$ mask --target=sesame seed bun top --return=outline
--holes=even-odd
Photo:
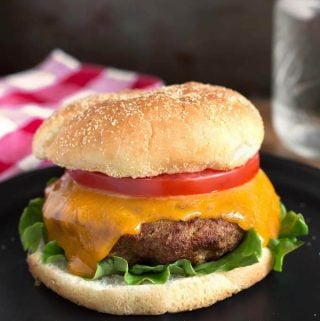
[[[242,165],[258,151],[261,145],[264,133],[262,120],[256,108],[245,98],[237,92],[223,87],[191,82],[180,85],[167,86],[151,91],[135,91],[95,95],[76,101],[63,107],[42,124],[35,135],[33,143],[33,152],[38,158],[50,160],[63,167],[99,172],[116,177],[142,177],[153,176],[165,173],[194,172],[209,168],[222,170],[235,168]]]

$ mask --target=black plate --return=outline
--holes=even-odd
[[[227,300],[218,303],[211,307],[190,312],[153,317],[154,320],[208,320],[212,321],[237,320],[253,321],[262,320],[315,320],[320,318],[320,171],[310,167],[264,154],[262,161],[262,166],[271,178],[278,192],[288,208],[303,212],[311,228],[310,235],[306,240],[306,245],[286,258],[284,273],[271,273],[265,280]],[[1,218],[0,237],[0,320],[16,321],[43,321],[124,320],[150,320],[150,317],[119,317],[102,314],[77,306],[63,299],[43,286],[35,287],[34,282],[28,271],[25,261],[25,254],[21,247],[17,232],[17,226],[19,217],[23,208],[31,198],[41,195],[46,182],[50,178],[63,172],[58,168],[50,168],[25,174],[0,184],[0,214]]]

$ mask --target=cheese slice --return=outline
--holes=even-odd
[[[58,245],[64,249],[68,262],[68,269],[70,273],[83,276],[92,276],[96,268],[97,263],[105,258],[120,237],[126,234],[138,234],[142,224],[162,220],[187,220],[195,217],[208,218],[221,218],[227,221],[236,223],[244,230],[254,228],[263,239],[264,246],[268,243],[270,238],[277,238],[280,224],[280,208],[279,199],[271,183],[263,171],[259,170],[256,176],[248,182],[238,187],[206,194],[157,198],[126,197],[87,188],[79,185],[72,180],[68,174],[51,186],[47,192],[44,208],[44,220],[47,228],[49,240],[56,240]]]

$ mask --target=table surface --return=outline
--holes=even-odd
[[[271,123],[271,105],[270,100],[266,99],[256,98],[258,99],[250,99],[259,110],[263,118],[265,127],[265,136],[264,141],[262,146],[262,150],[269,153],[295,160],[314,166],[320,168],[320,159],[317,160],[305,158],[298,155],[289,150],[281,143],[274,130]]]

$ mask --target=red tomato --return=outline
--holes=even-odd
[[[128,177],[120,178],[111,177],[101,173],[78,170],[69,170],[67,171],[74,181],[81,185],[92,188],[130,196],[151,197],[156,197],[197,194],[208,193],[219,190],[229,189],[233,187],[239,186],[245,183],[254,177],[259,169],[259,154],[255,154],[245,165],[231,170],[221,171],[207,169],[200,172],[171,174],[163,174],[158,176],[142,178],[132,178]]]

